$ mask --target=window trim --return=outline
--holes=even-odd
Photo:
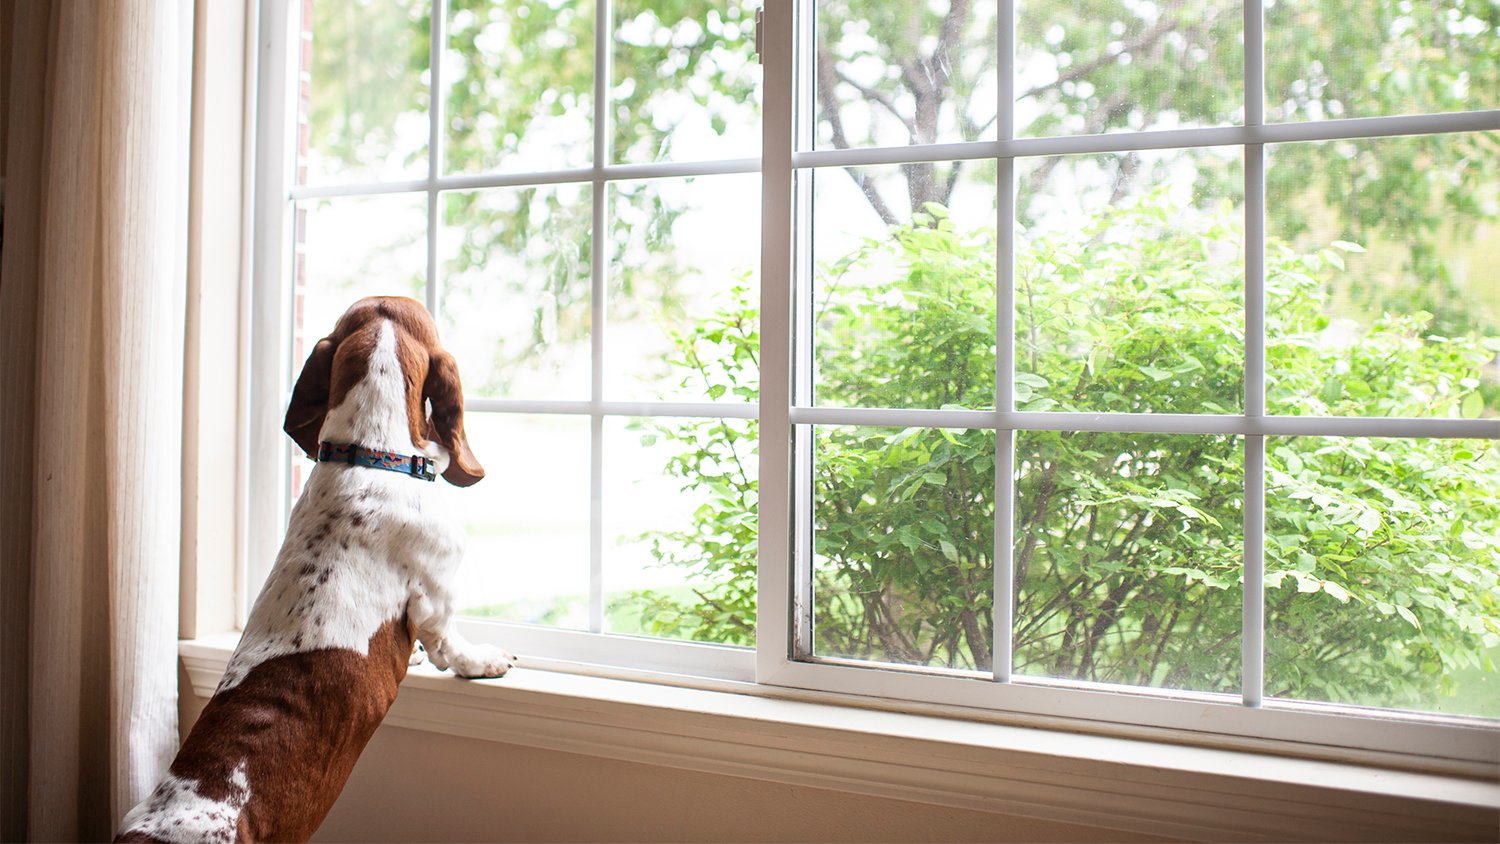
[[[768,0],[762,26],[764,83],[763,158],[637,165],[610,163],[606,120],[596,119],[592,167],[527,174],[442,175],[441,143],[430,143],[427,179],[331,186],[294,186],[297,85],[295,0],[259,0],[256,19],[253,293],[247,311],[251,363],[244,372],[248,428],[243,478],[241,596],[262,576],[248,562],[274,560],[287,506],[265,490],[285,490],[289,447],[279,433],[294,362],[290,358],[293,262],[290,214],[297,199],[424,192],[428,201],[427,304],[436,304],[439,277],[434,234],[440,191],[573,182],[594,184],[593,326],[603,326],[604,186],[613,180],[759,172],[763,173],[761,267],[762,379],[760,404],[605,402],[602,385],[603,331],[593,331],[591,398],[577,403],[471,398],[471,411],[576,414],[591,418],[591,625],[602,631],[600,462],[603,417],[622,415],[759,418],[761,427],[758,639],[755,650],[473,620],[462,622],[471,635],[574,663],[592,663],[716,680],[752,681],[757,694],[830,694],[859,705],[1019,720],[1075,731],[1160,737],[1193,745],[1262,740],[1307,756],[1364,756],[1438,772],[1500,767],[1499,726],[1490,720],[1259,699],[1259,660],[1243,660],[1248,690],[1240,697],[1136,690],[1009,676],[1009,602],[997,600],[994,676],[979,680],[902,667],[793,658],[811,652],[796,608],[809,597],[793,588],[811,529],[794,490],[808,486],[810,465],[793,451],[793,435],[819,423],[982,428],[1013,436],[1016,430],[1096,430],[1239,435],[1245,440],[1247,498],[1264,495],[1264,437],[1290,435],[1500,437],[1500,420],[1301,418],[1265,416],[1263,327],[1264,143],[1500,129],[1500,111],[1366,118],[1264,126],[1262,103],[1248,96],[1245,126],[1049,138],[1015,138],[1011,111],[1015,1],[1000,0],[1001,110],[998,141],[844,150],[810,150],[811,127],[796,122],[794,86],[810,84],[794,44],[810,44],[811,16],[792,14],[808,0]],[[793,212],[810,201],[795,174],[818,168],[960,159],[997,160],[1001,219],[1013,218],[1015,157],[1209,146],[1242,146],[1246,151],[1246,314],[1247,344],[1245,413],[1231,416],[1033,413],[1013,409],[1011,260],[999,260],[997,384],[1002,406],[993,411],[879,410],[798,405],[793,395],[807,395],[807,367],[792,368],[793,360],[810,360],[794,306],[797,255],[807,255],[806,229],[792,230]],[[997,583],[1007,582],[1013,451],[1001,448],[996,468]],[[1246,92],[1260,90],[1261,1],[1246,0]],[[1263,566],[1247,566],[1244,647],[1259,652]],[[596,25],[595,104],[606,102],[611,47],[608,27]],[[1261,506],[1246,505],[1247,560],[1259,558]],[[434,0],[431,56],[441,57],[445,40],[445,0]],[[1000,255],[1013,255],[1013,230],[998,226]],[[441,97],[434,97],[429,130],[435,139],[441,119]],[[611,15],[610,0],[596,0],[596,24]],[[441,90],[441,60],[433,60],[433,89]]]

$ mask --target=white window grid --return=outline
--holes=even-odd
[[[1500,128],[1500,111],[1485,111],[1266,124],[1264,106],[1264,2],[1245,0],[1244,15],[1246,109],[1244,125],[1017,139],[1013,122],[1016,0],[998,0],[996,140],[876,148],[813,149],[812,89],[815,14],[812,0],[770,0],[766,15],[764,88],[761,448],[759,681],[803,688],[920,700],[1044,717],[1066,717],[1167,728],[1193,723],[1196,729],[1240,736],[1370,748],[1441,757],[1499,761],[1493,727],[1475,719],[1449,718],[1318,703],[1263,699],[1265,444],[1267,436],[1500,438],[1500,420],[1272,416],[1265,412],[1265,146],[1270,144],[1482,131]],[[1014,399],[1014,235],[1017,158],[1193,148],[1241,146],[1245,163],[1245,387],[1243,413],[1225,415],[1033,412],[1016,410]],[[1125,687],[1014,675],[1012,669],[1014,442],[1018,430],[1233,435],[1244,441],[1244,572],[1241,668],[1240,696]],[[994,410],[888,409],[816,406],[812,401],[813,356],[809,310],[812,258],[807,226],[791,222],[810,213],[809,175],[821,169],[988,159],[997,162],[996,406]],[[812,428],[819,425],[987,429],[996,432],[993,668],[988,676],[818,657],[812,653]],[[780,489],[792,505],[786,514],[766,510]]]
[[[439,192],[583,182],[593,185],[591,381],[588,401],[468,399],[469,412],[586,415],[591,421],[589,630],[583,632],[466,619],[467,634],[541,656],[530,663],[567,669],[589,664],[713,680],[752,681],[766,689],[797,689],[963,708],[983,718],[1079,726],[1137,735],[1211,733],[1219,744],[1250,746],[1284,742],[1338,747],[1349,757],[1417,757],[1423,766],[1487,771],[1500,761],[1495,725],[1476,719],[1263,698],[1265,438],[1271,436],[1500,438],[1500,420],[1274,416],[1265,413],[1265,145],[1500,130],[1500,110],[1265,124],[1263,90],[1264,0],[1244,0],[1244,125],[1017,139],[1014,126],[1015,0],[998,0],[997,138],[989,141],[842,149],[812,149],[811,102],[814,0],[767,0],[758,40],[764,73],[762,158],[637,164],[612,164],[608,114],[613,4],[596,0],[593,159],[590,167],[529,173],[444,175],[441,95],[431,97],[427,176],[421,179],[306,186],[293,185],[296,68],[292,54],[296,0],[267,0],[261,5],[254,241],[255,295],[245,303],[254,361],[243,377],[249,404],[247,465],[287,466],[279,416],[290,386],[290,221],[295,202],[321,198],[425,193],[428,202],[425,302],[439,319]],[[1016,158],[1210,147],[1241,146],[1245,165],[1245,394],[1240,415],[1020,412],[1014,406],[1014,239]],[[1012,675],[1011,665],[1014,438],[1017,430],[1235,435],[1244,441],[1244,590],[1240,696],[1137,688]],[[993,159],[997,163],[996,409],[950,410],[820,407],[811,403],[811,326],[797,299],[812,277],[806,217],[812,201],[807,174],[826,168]],[[811,651],[811,430],[817,425],[990,429],[996,433],[994,659],[989,675],[817,657]],[[761,294],[762,376],[760,403],[607,401],[604,397],[606,230],[606,186],[616,181],[762,172]],[[756,649],[603,634],[602,507],[604,419],[618,416],[756,419],[760,424],[759,602]],[[284,519],[286,499],[266,500],[268,490],[285,491],[284,476],[262,474],[247,483],[243,560],[270,560]],[[440,92],[447,2],[433,0],[430,90]],[[265,573],[241,566],[244,591]]]

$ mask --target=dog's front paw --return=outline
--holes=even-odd
[[[449,667],[458,676],[466,678],[496,678],[504,676],[517,661],[516,657],[507,651],[491,645],[479,644],[471,644],[462,652],[452,656],[449,660]]]
[[[409,657],[408,666],[413,667],[418,666],[427,661],[427,654],[420,642],[415,642],[411,653]]]

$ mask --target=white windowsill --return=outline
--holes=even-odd
[[[463,681],[425,665],[411,670],[385,722],[394,726],[545,749],[961,808],[1080,823],[1158,835],[1207,840],[1492,840],[1500,826],[1500,783],[1252,753],[1029,728],[736,693],[728,683],[711,690],[522,668],[496,681]],[[208,698],[220,678],[239,636],[230,634],[181,642],[180,653],[196,694]]]

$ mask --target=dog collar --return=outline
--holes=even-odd
[[[430,482],[435,481],[436,477],[432,459],[422,455],[404,455],[367,448],[351,444],[339,444],[323,442],[319,444],[318,461],[338,463],[392,471]]]

